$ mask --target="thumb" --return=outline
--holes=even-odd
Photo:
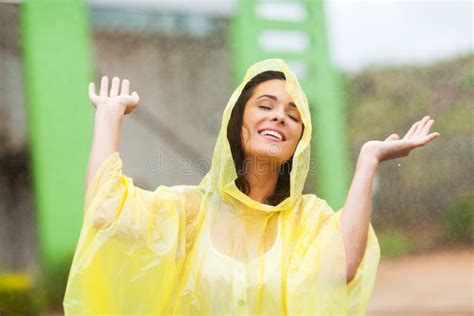
[[[389,141],[398,140],[400,139],[400,136],[398,134],[394,133],[395,134],[392,134],[385,139],[385,141]]]
[[[127,101],[132,104],[134,105],[138,104],[138,103],[140,99],[140,98],[137,92],[134,91],[130,96],[127,96]]]
[[[88,93],[89,99],[94,106],[96,105],[98,101],[98,97],[95,92],[95,85],[92,81],[91,83],[90,81],[88,89]]]

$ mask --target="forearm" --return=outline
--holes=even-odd
[[[120,134],[120,130],[124,115],[123,110],[118,107],[108,107],[104,106],[97,109],[95,115],[95,122],[92,147],[89,159],[86,186],[86,192],[95,174],[101,165],[110,154],[119,150]]]
[[[362,149],[358,159],[354,176],[341,215],[341,228],[344,241],[347,266],[347,283],[354,277],[365,252],[372,207],[372,191],[373,179],[380,164],[375,157]]]

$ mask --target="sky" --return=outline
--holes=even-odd
[[[473,28],[474,2],[470,0],[447,0],[443,1],[373,0],[360,1],[350,0],[325,0],[326,20],[332,60],[337,67],[349,72],[356,72],[372,66],[394,66],[412,64],[427,64],[440,60],[449,59],[474,52]],[[150,8],[216,16],[231,16],[237,4],[236,0],[136,0],[132,2],[128,0],[90,0],[89,2],[96,5],[127,6]]]
[[[382,3],[371,1],[353,1],[349,2],[333,1],[327,3],[327,23],[332,55],[335,63],[347,70],[355,70],[375,65],[394,65],[430,63],[437,60],[447,59],[474,51],[473,28],[473,2],[467,1],[393,1]]]

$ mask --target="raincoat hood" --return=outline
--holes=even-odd
[[[242,82],[236,89],[230,98],[224,111],[220,130],[213,155],[211,169],[201,182],[200,187],[205,191],[212,191],[217,190],[226,202],[234,204],[242,203],[247,207],[254,210],[270,212],[281,211],[291,209],[295,203],[301,196],[309,168],[312,130],[311,117],[307,99],[295,75],[285,62],[281,59],[268,59],[255,64],[248,69]],[[234,107],[245,86],[252,78],[261,73],[270,70],[283,72],[286,78],[286,82],[285,89],[299,110],[304,127],[303,134],[294,153],[291,173],[290,174],[290,196],[275,206],[265,204],[255,201],[239,190],[234,182],[237,177],[235,166],[227,136],[227,127]]]

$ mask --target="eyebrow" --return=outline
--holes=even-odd
[[[269,98],[273,100],[278,101],[278,98],[276,96],[267,94],[263,94],[265,95],[262,95],[256,98],[257,100],[264,97]],[[289,102],[289,105],[295,108],[297,108],[296,104],[293,102]]]

